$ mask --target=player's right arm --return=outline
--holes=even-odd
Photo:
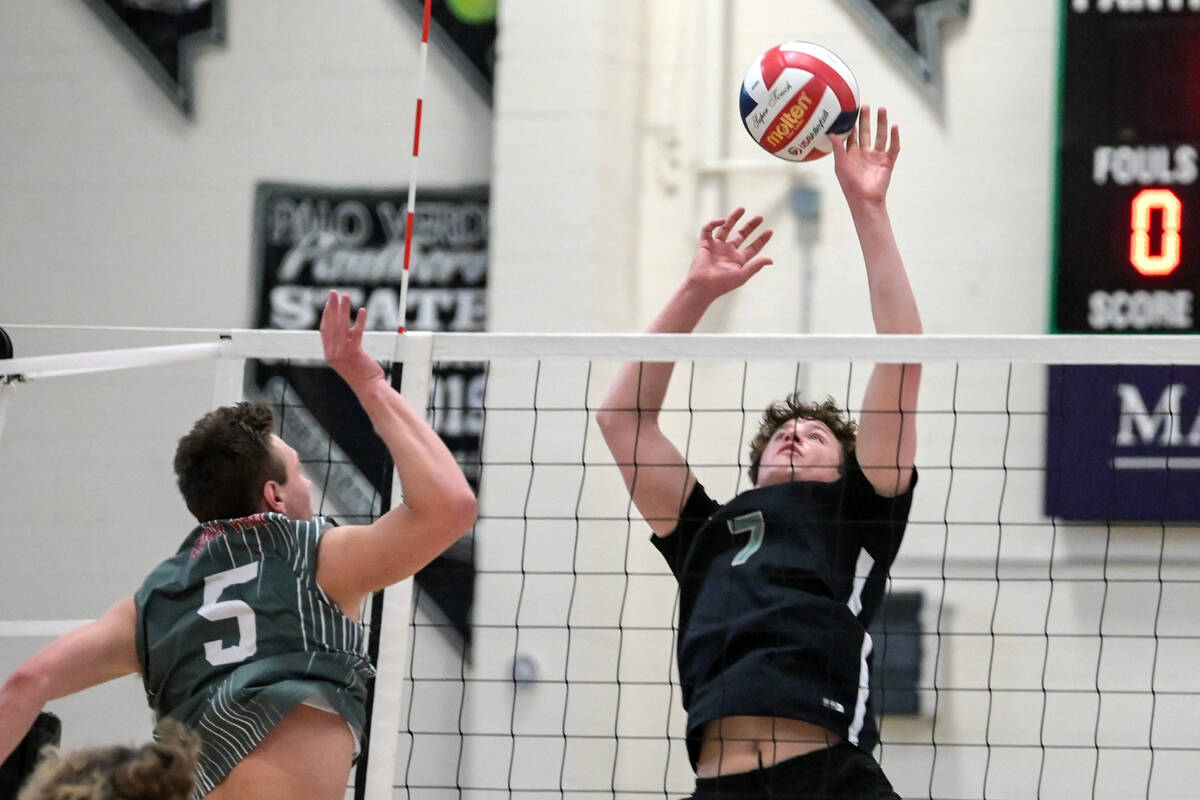
[[[140,671],[135,642],[136,610],[132,597],[117,603],[98,619],[59,637],[36,653],[15,670],[0,688],[0,764],[6,759],[20,743],[46,703],[112,679]]]
[[[674,363],[633,362],[622,365],[597,414],[597,422],[637,509],[657,536],[666,536],[676,529],[680,511],[697,480],[681,453],[660,429],[659,418]],[[744,209],[738,208],[725,218],[710,221],[701,231],[697,252],[686,279],[651,323],[647,333],[691,333],[714,300],[744,283],[772,260],[757,255],[773,235],[769,229],[746,244],[763,219],[756,215],[735,231]]]
[[[388,450],[397,469],[404,496],[403,502],[369,525],[334,527],[323,535],[318,553],[317,580],[325,592],[345,611],[357,609],[363,597],[411,576],[439,555],[474,524],[477,514],[476,497],[452,454],[419,412],[389,384],[380,366],[371,359],[361,345],[366,322],[365,309],[360,308],[351,323],[349,297],[332,291],[322,316],[321,331],[326,360],[353,391]]]

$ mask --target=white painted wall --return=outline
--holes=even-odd
[[[798,181],[819,190],[823,207],[815,245],[814,332],[870,331],[862,262],[828,162],[788,167],[758,152],[734,115],[738,81],[753,56],[786,37],[820,40],[852,64],[868,103],[886,102],[905,142],[889,205],[929,333],[1042,333],[1046,321],[1057,32],[1053,2],[972,3],[971,18],[945,30],[945,103],[934,109],[836,0],[571,0],[503,0],[495,116],[432,48],[421,165],[423,184],[493,183],[490,321],[494,331],[622,331],[642,329],[684,274],[701,221],[736,203],[765,214],[775,229],[774,266],[711,311],[703,330],[789,333],[798,330],[803,255],[786,193]],[[186,122],[92,14],[73,0],[8,0],[0,41],[0,322],[220,327],[250,323],[251,187],[260,178],[385,187],[406,183],[418,29],[393,0],[232,0],[227,45],[198,60],[196,120]],[[1164,693],[1197,690],[1191,667],[1198,654],[1195,530],[1065,528],[1042,519],[1036,474],[1012,468],[1041,465],[1041,427],[1019,416],[936,414],[943,409],[1002,410],[1008,375],[971,365],[926,371],[919,494],[896,581],[926,590],[931,662],[928,716],[884,721],[883,765],[905,796],[1038,797],[1087,797],[1144,796],[1150,742],[1186,749],[1154,754],[1154,797],[1178,797],[1196,748],[1193,701]],[[400,754],[399,773],[423,797],[451,796],[460,785],[473,797],[546,796],[538,789],[689,792],[691,777],[679,740],[684,717],[670,684],[674,593],[581,406],[596,406],[614,364],[546,366],[537,378],[537,415],[503,406],[533,404],[533,366],[498,368],[491,374],[479,564],[476,659],[462,668],[436,638],[417,636],[413,739]],[[0,442],[0,619],[87,619],[134,585],[189,526],[168,474],[175,439],[211,402],[209,375],[196,366],[111,377],[66,379],[19,388]],[[792,387],[794,370],[753,366],[744,392],[748,414],[705,414],[688,455],[713,467],[701,479],[726,498],[739,487],[736,465],[755,409]],[[68,745],[143,738],[148,724],[136,680],[55,704],[68,720]],[[668,402],[710,410],[743,404],[740,365],[701,368],[691,397],[679,380]],[[22,330],[20,354],[135,344],[137,335]],[[865,368],[812,367],[813,386],[857,403]],[[1039,371],[1015,372],[1010,407],[1037,411],[1043,392]],[[543,678],[572,680],[512,690],[510,666],[515,654],[529,655]],[[43,641],[0,638],[0,672],[6,672]],[[771,165],[714,177],[699,167],[725,158]],[[665,422],[680,441],[689,433],[683,413]],[[947,475],[945,465],[990,467]]]

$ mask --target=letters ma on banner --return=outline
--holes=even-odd
[[[1047,515],[1078,520],[1200,521],[1200,366],[1049,366],[1045,508]]]

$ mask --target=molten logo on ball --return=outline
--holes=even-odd
[[[766,151],[786,160],[807,161],[826,155],[832,150],[827,133],[843,134],[852,129],[858,114],[858,87],[852,73],[843,61],[827,49],[808,42],[786,42],[769,50],[752,64],[742,83],[740,99],[740,114],[748,133]]]
[[[777,149],[791,140],[797,131],[804,123],[814,101],[803,91],[794,98],[774,120],[763,137],[764,141],[772,148]]]

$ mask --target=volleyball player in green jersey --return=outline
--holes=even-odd
[[[680,584],[677,658],[687,722],[688,753],[698,778],[694,798],[897,798],[870,752],[878,736],[868,703],[871,641],[866,629],[880,604],[888,572],[903,535],[915,482],[915,417],[920,364],[876,364],[868,382],[857,427],[832,403],[803,402],[795,396],[769,407],[751,447],[750,488],[724,505],[710,498],[678,449],[665,436],[657,422],[674,364],[633,362],[621,368],[596,417],[636,506],[654,533],[653,540]],[[880,108],[874,137],[866,105],[856,127],[847,137],[834,139],[834,169],[851,213],[865,262],[875,332],[921,334],[921,319],[892,231],[885,198],[899,150],[898,128],[888,126],[886,111]],[[742,285],[772,260],[760,255],[772,232],[757,233],[762,217],[741,222],[742,208],[705,226],[687,278],[650,325],[651,333],[691,333],[712,301]]]
[[[328,527],[313,518],[310,488],[295,451],[271,432],[270,412],[263,405],[241,404],[208,413],[180,442],[175,462],[181,493],[199,523],[174,555],[154,570],[135,595],[118,602],[99,619],[54,641],[19,667],[0,688],[0,762],[16,747],[46,702],[123,675],[140,673],[155,714],[181,720],[201,738],[196,798],[343,798],[363,719],[364,681],[370,671],[358,616],[366,595],[410,576],[441,553],[475,522],[476,500],[455,459],[421,415],[395,390],[361,345],[367,319],[363,308],[351,319],[349,297],[331,291],[320,324],[326,362],[347,382],[395,461],[405,501],[367,526]]]

